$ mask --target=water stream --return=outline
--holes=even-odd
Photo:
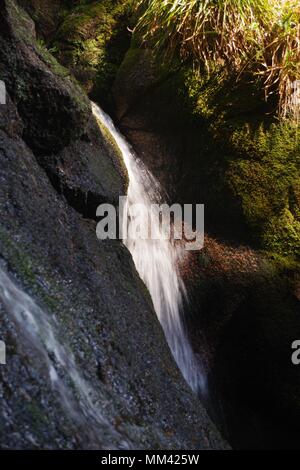
[[[161,229],[156,219],[152,219],[151,204],[163,202],[163,192],[158,182],[137,157],[126,140],[115,127],[111,119],[97,105],[93,104],[93,112],[114,138],[122,153],[129,177],[128,197],[123,212],[123,220],[129,234],[128,238],[123,240],[133,258],[138,272],[148,288],[158,317],[173,355],[186,381],[194,391],[205,392],[205,379],[199,362],[193,352],[185,329],[183,317],[183,306],[186,295],[185,287],[178,270],[178,265],[184,253],[182,246],[175,244],[172,240],[161,237]],[[45,364],[45,372],[52,387],[57,393],[61,403],[77,429],[81,429],[83,433],[87,433],[86,438],[92,448],[127,449],[132,448],[132,443],[118,432],[101,412],[102,406],[100,400],[106,400],[101,395],[101,390],[95,390],[84,378],[77,365],[74,357],[65,340],[61,337],[59,323],[54,315],[44,312],[29,295],[22,291],[0,266],[0,299],[21,333],[25,341],[38,352],[39,363]],[[142,217],[145,221],[151,217],[155,239],[143,239],[133,236],[136,229],[130,210],[136,203],[142,207]]]
[[[96,394],[93,388],[82,376],[71,351],[59,334],[58,322],[55,316],[45,312],[34,302],[30,296],[23,292],[7,274],[0,267],[0,299],[13,320],[17,324],[18,330],[31,347],[36,350],[39,364],[42,364],[47,375],[52,388],[57,392],[59,400],[67,414],[68,418],[72,421],[76,430],[85,438],[89,448],[116,449],[130,449],[131,445],[129,441],[119,434],[102,413],[103,403],[99,403],[100,398],[98,388]]]
[[[97,105],[93,103],[93,111],[97,119],[101,122],[114,138],[122,154],[129,176],[129,182],[127,202],[124,208],[123,219],[128,237],[124,242],[132,256],[138,272],[141,278],[145,283],[151,295],[155,310],[163,329],[171,351],[186,381],[195,392],[205,392],[205,380],[199,361],[195,356],[191,347],[184,324],[183,309],[183,304],[186,297],[186,289],[179,273],[178,266],[181,258],[185,255],[184,248],[170,239],[165,239],[161,235],[162,228],[154,217],[151,208],[152,204],[162,204],[164,192],[156,179],[135,154],[127,141],[116,128],[110,117]],[[140,209],[139,214],[144,220],[144,225],[148,226],[151,220],[152,239],[143,239],[133,232],[139,229],[135,224],[129,209],[135,205],[139,205]]]

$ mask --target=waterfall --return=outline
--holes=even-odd
[[[186,290],[178,270],[178,264],[184,253],[184,249],[169,238],[165,239],[161,235],[161,227],[154,218],[151,208],[153,204],[161,204],[163,195],[162,188],[156,179],[135,154],[126,140],[116,128],[110,117],[97,105],[92,104],[94,114],[99,121],[110,133],[114,138],[122,154],[129,176],[129,182],[127,202],[124,208],[123,219],[129,235],[124,241],[133,258],[137,271],[150,292],[156,313],[164,331],[168,344],[178,366],[187,382],[195,392],[205,392],[205,379],[201,369],[201,365],[195,356],[191,347],[184,324],[183,313],[183,303],[186,296]],[[146,227],[151,219],[151,229],[155,236],[150,239],[144,239],[132,236],[136,229],[133,225],[129,209],[134,205],[139,205]]]
[[[51,384],[68,416],[74,424],[76,432],[80,431],[85,438],[89,448],[116,449],[132,449],[131,443],[118,433],[115,429],[103,415],[100,409],[105,398],[98,396],[100,392],[97,388],[97,394],[81,375],[71,351],[60,336],[56,317],[45,313],[28,295],[18,288],[8,275],[0,267],[0,298],[5,308],[11,315],[12,320],[16,323],[24,341],[28,342],[29,347],[36,349],[39,364],[45,364],[45,371]]]

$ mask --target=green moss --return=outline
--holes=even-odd
[[[127,192],[127,190],[129,182],[127,169],[124,160],[122,153],[113,136],[109,131],[102,123],[98,118],[97,122],[101,131],[101,133],[107,146],[112,150],[112,153],[116,158],[118,165],[117,164],[119,172],[120,171],[125,182],[125,192]],[[113,174],[112,177],[115,178],[115,174]]]
[[[138,62],[139,62],[141,58],[143,58],[145,53],[149,56],[149,52],[145,51],[141,50],[143,49],[131,47],[126,54],[126,55],[119,69],[118,74],[121,80],[123,78],[121,77],[126,77],[135,67]]]
[[[129,11],[131,0],[105,0],[101,2],[83,2],[78,6],[72,7],[59,29],[52,44],[57,51],[57,59],[71,70],[87,91],[96,99],[110,100],[108,96],[116,73],[130,42],[130,36],[127,29],[129,22]]]
[[[37,51],[40,57],[49,67],[52,72],[59,77],[64,79],[65,83],[68,83],[72,90],[72,97],[75,102],[79,108],[84,112],[89,112],[90,106],[89,102],[84,91],[76,79],[75,79],[67,68],[61,65],[42,41],[37,41],[36,45]]]
[[[36,38],[35,34],[34,23],[27,13],[18,5],[12,0],[7,1],[7,7],[13,27],[13,31],[17,38],[30,45],[31,48],[34,48],[40,60],[46,64],[54,74],[63,79],[66,85],[69,85],[72,97],[80,110],[84,113],[89,112],[90,105],[88,100],[80,85],[74,78],[68,69],[62,66],[53,55],[53,49],[48,49],[45,40],[41,38]],[[24,102],[28,101],[28,97],[30,94],[26,80],[19,69],[15,70],[16,78],[15,84],[18,101]],[[16,64],[12,62],[11,66],[15,68]]]
[[[61,76],[63,78],[67,78],[71,79],[71,75],[68,69],[62,66],[48,50],[44,41],[40,40],[38,40],[36,44],[37,48],[37,50],[42,60],[49,65],[50,69],[57,75]]]
[[[48,295],[45,291],[39,284],[38,280],[39,266],[44,264],[41,260],[34,260],[27,252],[26,247],[21,247],[19,243],[15,242],[8,232],[2,227],[0,227],[0,242],[1,252],[4,258],[8,261],[10,269],[17,274],[33,293],[38,296],[46,307],[51,311],[55,311],[58,304],[57,300],[55,299],[58,295]],[[56,286],[53,285],[53,291],[57,291]]]
[[[7,0],[6,5],[7,10],[10,17],[11,22],[12,22],[15,34],[21,39],[28,43],[32,43],[35,36],[34,27],[33,21],[25,11],[13,0]]]
[[[285,280],[288,276],[282,276],[282,274],[289,274],[293,275],[299,273],[299,261],[297,261],[293,255],[281,255],[276,252],[266,251],[261,261],[261,271],[267,275],[271,279],[275,277],[279,279]]]
[[[33,401],[26,403],[25,401],[24,406],[24,411],[29,414],[31,422],[32,425],[35,430],[39,430],[41,426],[45,426],[48,422],[48,418],[45,414],[44,410],[41,408],[40,404]]]
[[[223,204],[222,200],[226,201],[231,211],[240,210],[243,220],[249,228],[253,238],[257,240],[262,248],[283,256],[300,256],[300,146],[299,129],[295,123],[287,121],[278,121],[272,114],[272,103],[266,103],[262,95],[259,82],[249,82],[246,77],[238,83],[225,78],[221,72],[207,77],[189,67],[182,67],[178,73],[163,86],[169,90],[164,92],[173,95],[173,99],[169,96],[172,118],[181,124],[181,134],[190,133],[189,152],[196,154],[190,159],[198,169],[200,182],[201,174],[205,176],[205,183],[209,188],[216,188],[211,205]]]
[[[286,208],[281,211],[280,215],[273,216],[267,223],[263,235],[263,239],[265,246],[274,251],[286,255],[294,254],[300,258],[300,222],[296,220],[290,211]]]
[[[20,251],[18,247],[10,237],[8,233],[3,229],[5,228],[0,227],[0,240],[4,253],[10,254],[10,262],[12,269],[19,273],[26,282],[30,284],[34,283],[35,279],[35,275],[32,264],[31,259],[24,252]]]
[[[182,137],[189,136],[185,151],[188,156],[188,165],[192,165],[199,176],[199,185],[203,185],[203,193],[214,219],[220,219],[226,224],[227,214],[236,214],[234,219],[248,227],[252,239],[256,240],[262,248],[270,252],[276,251],[281,256],[300,257],[300,144],[299,129],[295,123],[287,121],[278,121],[271,112],[277,108],[271,100],[267,104],[261,91],[262,87],[259,79],[253,82],[246,76],[238,82],[226,78],[220,70],[208,77],[188,66],[183,66],[176,72],[176,65],[170,66],[170,79],[163,80],[156,98],[162,108],[168,108],[169,117],[163,114],[162,122],[157,118],[158,126],[172,128],[173,133],[178,131]],[[128,60],[136,61],[134,53]],[[164,74],[165,66],[160,70]]]
[[[123,160],[123,157],[119,147],[118,146],[114,138],[110,132],[108,130],[102,123],[101,121],[97,119],[97,122],[101,130],[101,132],[106,142],[113,150],[120,160]]]
[[[260,239],[264,248],[286,255],[291,254],[299,256],[300,227],[299,222],[299,180],[300,146],[295,126],[287,123],[276,123],[266,129],[261,126],[255,129],[245,125],[239,129],[235,128],[231,135],[231,143],[234,154],[239,156],[230,162],[227,178],[235,195],[240,200],[245,218]]]

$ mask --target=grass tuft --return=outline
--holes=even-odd
[[[140,0],[139,5],[143,12],[136,28],[141,33],[144,41],[169,57],[178,54],[184,59],[191,59],[210,74],[213,70],[222,68],[229,74],[235,74],[238,79],[245,72],[262,76],[266,98],[274,93],[278,94],[278,112],[281,117],[291,117],[299,119],[300,111],[300,79],[300,0]]]

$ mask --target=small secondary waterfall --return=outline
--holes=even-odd
[[[170,239],[163,239],[160,225],[153,217],[151,205],[162,203],[162,190],[157,180],[137,157],[126,140],[115,127],[110,117],[94,103],[93,112],[97,118],[113,136],[122,153],[129,177],[129,184],[127,201],[123,215],[123,221],[127,226],[128,239],[123,240],[133,257],[138,273],[148,288],[158,317],[163,329],[171,351],[186,381],[195,392],[200,391],[205,393],[205,379],[199,362],[193,352],[184,325],[182,314],[183,301],[186,295],[185,287],[178,270],[178,264],[185,249],[177,245]],[[139,205],[142,217],[147,227],[151,219],[152,239],[143,239],[133,232],[136,230],[131,218],[130,209],[133,205]]]
[[[132,447],[130,442],[118,433],[115,429],[102,414],[98,402],[102,399],[97,388],[97,395],[93,389],[82,376],[76,364],[72,353],[59,336],[58,323],[55,316],[47,314],[25,293],[20,289],[16,285],[6,273],[0,267],[0,300],[11,315],[16,324],[24,340],[28,341],[29,346],[37,351],[39,364],[43,364],[52,386],[57,393],[61,403],[68,416],[74,424],[76,430],[85,435],[89,448],[116,449],[128,449]]]

